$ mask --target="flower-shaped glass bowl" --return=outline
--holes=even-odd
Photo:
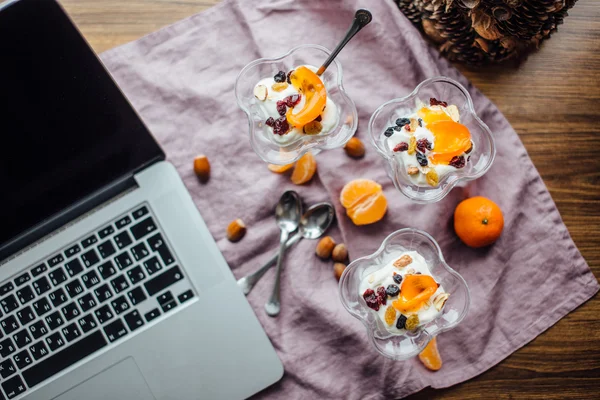
[[[375,253],[355,260],[347,267],[340,278],[339,287],[341,301],[349,313],[361,321],[366,328],[369,339],[379,353],[387,357],[398,360],[404,360],[415,356],[420,353],[431,339],[442,332],[452,329],[463,320],[467,313],[470,303],[470,296],[468,287],[464,279],[446,263],[439,247],[435,240],[428,233],[412,228],[405,228],[390,234]],[[359,290],[360,284],[363,279],[397,258],[399,254],[408,251],[415,251],[424,257],[432,275],[437,282],[441,284],[445,291],[450,295],[440,315],[435,319],[418,327],[415,331],[408,331],[404,334],[390,333],[375,311],[371,310],[366,304]]]
[[[372,142],[381,156],[386,162],[387,172],[398,190],[412,200],[419,203],[429,203],[436,202],[444,198],[457,184],[479,178],[487,172],[491,166],[495,157],[496,149],[492,133],[486,124],[476,115],[470,95],[462,85],[448,77],[435,77],[426,80],[419,84],[410,95],[389,101],[379,107],[372,116],[369,123],[369,134]],[[428,105],[431,97],[457,106],[460,114],[460,123],[466,126],[470,131],[474,149],[470,154],[470,158],[465,167],[452,172],[440,179],[439,184],[435,187],[418,185],[412,182],[406,171],[407,167],[400,156],[388,147],[383,133],[389,126],[394,126],[397,118],[401,118],[413,114],[418,107],[423,104]]]
[[[264,125],[268,116],[264,115],[253,92],[255,86],[260,80],[274,75],[279,71],[289,71],[298,66],[305,65],[319,66],[329,57],[330,51],[320,45],[302,45],[277,58],[264,58],[253,61],[243,68],[237,78],[235,85],[235,93],[239,107],[247,114],[249,125],[249,132],[251,144],[258,156],[266,162],[280,165],[292,163],[309,151],[315,153],[323,149],[331,149],[341,147],[352,137],[357,128],[358,118],[355,104],[348,96],[343,88],[342,81],[343,75],[341,65],[336,59],[323,74],[321,78],[326,88],[328,98],[336,104],[338,113],[338,123],[329,133],[322,135],[303,135],[291,143],[283,145],[277,143],[271,138],[272,132]]]

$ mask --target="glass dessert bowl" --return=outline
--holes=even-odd
[[[380,156],[386,161],[386,169],[396,188],[413,201],[420,203],[431,203],[443,199],[457,184],[479,178],[487,172],[493,163],[496,151],[494,140],[491,131],[484,122],[476,115],[470,95],[462,85],[452,79],[444,77],[435,77],[423,81],[407,96],[386,102],[375,111],[369,122],[369,135]]]
[[[457,326],[466,316],[470,303],[469,289],[464,279],[446,263],[437,242],[429,235],[417,229],[405,228],[390,234],[375,253],[352,262],[345,270],[340,278],[339,287],[341,301],[347,311],[365,325],[369,339],[379,353],[387,357],[398,360],[405,360],[418,355],[432,338]]]
[[[235,84],[235,93],[238,104],[248,117],[250,141],[254,150],[260,158],[269,163],[280,165],[290,164],[308,152],[316,153],[321,150],[342,147],[353,135],[357,128],[358,118],[355,105],[345,92],[342,83],[342,67],[336,59],[320,77],[316,75],[317,67],[329,57],[330,51],[320,45],[300,45],[280,57],[258,59],[245,66],[239,74]]]

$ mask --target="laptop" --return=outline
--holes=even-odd
[[[133,400],[164,399],[238,399],[248,397],[280,379],[284,370],[271,344],[239,288],[177,172],[146,127],[59,4],[53,0],[19,0],[0,4],[0,399],[53,399],[68,400],[122,399]]]

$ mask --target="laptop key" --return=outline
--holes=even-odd
[[[144,283],[145,288],[150,296],[153,296],[157,293],[165,289],[179,280],[183,279],[183,275],[180,270],[178,266],[175,266],[163,272],[157,276],[150,280]]]
[[[28,348],[30,352],[36,361],[42,358],[48,354],[49,352],[43,341],[39,341]]]
[[[12,282],[9,282],[1,286],[0,287],[0,296],[4,295],[8,293],[15,288]]]
[[[45,297],[43,297],[38,300],[33,303],[32,303],[37,315],[41,316],[52,309],[51,305]]]
[[[14,355],[13,358],[19,369],[23,369],[33,362],[27,350],[26,349]]]
[[[60,267],[55,270],[51,271],[48,275],[48,276],[55,287],[67,280],[67,277],[62,268],[61,269]]]
[[[138,240],[157,229],[157,227],[152,218],[153,217],[149,217],[144,220],[134,225],[130,228],[131,232],[136,240]]]
[[[117,271],[111,261],[108,261],[98,267],[98,271],[102,277],[105,280],[114,275],[118,272]]]
[[[148,238],[148,243],[151,249],[159,254],[165,266],[167,266],[174,262],[174,258],[169,250],[160,233]]]
[[[137,266],[132,269],[126,272],[128,276],[133,286],[134,285],[145,278],[145,274],[140,266]]]
[[[108,325],[104,327],[104,331],[110,342],[114,342],[128,333],[126,328],[121,320],[117,318],[117,320]]]
[[[13,315],[11,315],[0,321],[0,325],[7,336],[8,335],[15,331],[19,328],[19,323],[18,325],[17,321]]]
[[[16,294],[21,304],[25,304],[34,299],[35,295],[33,291],[30,286],[24,286],[16,292]]]
[[[110,225],[100,230],[98,233],[99,238],[102,239],[110,235],[115,231],[113,227]]]
[[[45,321],[47,324],[50,330],[53,330],[64,324],[64,322],[63,318],[58,311],[56,311],[51,314],[50,314],[45,317]]]
[[[32,283],[34,289],[38,295],[40,295],[50,290],[51,288],[50,283],[47,278],[43,276]]]
[[[121,296],[111,301],[111,304],[114,310],[116,315],[118,315],[128,310],[129,310],[130,306],[126,300],[125,296]]]
[[[116,252],[116,250],[110,239],[98,245],[97,249],[103,259],[107,259],[106,258],[111,256],[112,255]]]
[[[187,301],[193,297],[193,291],[190,289],[178,295],[178,299],[180,303],[183,303]]]
[[[88,289],[94,286],[99,283],[100,283],[100,279],[96,273],[95,270],[90,270],[90,271],[84,274],[81,278],[84,284]]]
[[[116,222],[115,224],[118,229],[120,229],[130,224],[132,220],[131,219],[129,216],[125,216]]]
[[[64,256],[63,258],[62,254],[57,254],[48,260],[48,265],[51,267],[53,267],[64,261]]]
[[[101,303],[109,299],[113,296],[107,284],[105,284],[93,290],[95,293],[99,303]]]
[[[29,281],[31,278],[31,277],[28,272],[25,272],[25,273],[21,275],[14,280],[17,287],[22,285]]]
[[[0,341],[0,355],[5,358],[9,356],[11,354],[16,350],[11,339],[9,338],[4,339],[6,340]]]
[[[4,390],[8,399],[12,399],[24,392],[26,388],[20,376],[16,376],[2,383],[2,387]]]
[[[62,332],[64,336],[68,342],[71,342],[81,336],[81,333],[77,327],[75,323],[74,323],[62,328]]]
[[[86,333],[93,329],[97,327],[97,324],[93,315],[92,314],[88,314],[80,319],[78,321],[79,326],[83,332],[84,333]]]
[[[91,293],[88,293],[78,299],[78,302],[83,312],[86,312],[96,306],[97,304],[96,300],[94,298]]]
[[[70,321],[75,318],[79,317],[80,313],[80,312],[77,307],[75,302],[72,302],[62,307],[62,312],[67,321]]]
[[[92,354],[108,344],[100,331],[96,331],[64,349],[54,354],[50,357],[22,372],[23,378],[29,387],[32,387],[63,370],[73,364]]]
[[[35,319],[35,315],[32,308],[30,306],[26,306],[17,312],[17,317],[22,326],[24,326]]]
[[[65,342],[62,338],[59,332],[56,332],[51,335],[45,338],[46,343],[50,349],[52,351],[53,351],[61,347],[65,344]]]
[[[144,322],[139,313],[137,310],[135,310],[131,312],[124,316],[124,319],[128,326],[130,331],[132,331],[132,332],[138,328],[144,325]]]
[[[177,302],[174,300],[171,301],[161,305],[162,311],[165,312],[166,312],[176,307],[177,306]]]
[[[133,255],[136,261],[139,261],[149,255],[149,251],[148,250],[143,242],[140,242],[140,243],[136,245],[131,248],[131,252]]]
[[[169,291],[166,292],[162,294],[157,297],[157,300],[160,306],[174,300],[174,298],[171,292]]]
[[[37,339],[43,336],[47,333],[48,333],[48,329],[42,320],[40,320],[36,322],[29,326],[29,330],[34,339]]]
[[[70,277],[72,277],[78,274],[84,270],[83,266],[79,260],[80,259],[74,259],[64,265],[64,267]]]
[[[143,206],[138,209],[132,212],[133,216],[136,220],[142,217],[147,214],[148,214],[148,210],[146,206]]]
[[[127,268],[133,264],[133,262],[130,257],[127,251],[125,251],[125,252],[115,257],[114,260],[120,270]]]
[[[77,296],[83,292],[83,287],[80,281],[77,278],[72,281],[66,284],[65,287],[70,297],[73,298]]]
[[[113,288],[115,293],[117,294],[129,288],[129,285],[124,275],[121,275],[111,281],[111,284]]]
[[[124,231],[114,236],[113,240],[119,249],[122,249],[132,243],[132,240],[127,231]]]
[[[39,276],[39,275],[47,270],[47,265],[46,267],[45,263],[43,263],[32,269],[31,273],[33,277]],[[0,294],[2,294],[1,292],[0,290]]]
[[[94,249],[92,249],[87,252],[81,255],[81,259],[82,259],[86,267],[90,267],[98,263],[100,260]]]
[[[110,308],[106,305],[101,307],[95,311],[96,318],[97,318],[100,324],[103,324],[113,318],[114,315]]]
[[[22,348],[28,345],[32,342],[32,340],[28,333],[26,329],[22,329],[22,330],[18,332],[13,335],[13,339],[18,347]]]
[[[84,249],[89,247],[94,244],[98,241],[97,237],[94,235],[91,236],[83,240],[81,243]]]
[[[11,294],[0,300],[0,305],[6,314],[8,314],[14,310],[19,307],[17,300],[14,295]]]
[[[128,292],[128,296],[132,304],[132,305],[136,305],[147,299],[147,297],[144,292],[142,288],[139,286]]]
[[[68,299],[68,298],[62,288],[60,288],[49,294],[49,298],[55,308],[65,303]]]
[[[3,379],[7,378],[13,374],[16,373],[16,369],[11,359],[8,359],[0,363],[0,375],[1,375]]]
[[[158,308],[156,308],[146,313],[144,316],[147,322],[149,322],[160,316],[160,312]]]
[[[81,248],[77,243],[69,248],[64,252],[66,257],[69,258],[75,255],[81,251]]]
[[[152,275],[162,269],[161,263],[160,262],[157,257],[152,257],[143,263],[144,266],[149,275]]]

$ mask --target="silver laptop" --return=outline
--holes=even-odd
[[[245,299],[177,173],[122,93],[59,5],[54,0],[23,0],[0,3],[0,399],[72,399],[82,400],[105,399],[235,399],[248,397],[278,380],[284,371],[269,341]]]

